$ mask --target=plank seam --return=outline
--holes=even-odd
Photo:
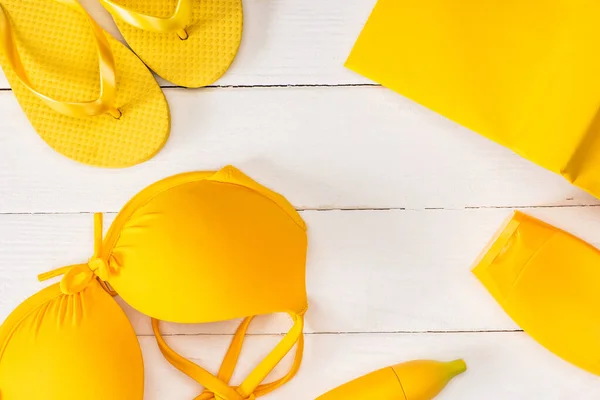
[[[338,331],[308,332],[303,334],[307,336],[347,335],[429,335],[433,334],[437,335],[454,334],[469,334],[504,333],[523,333],[524,331],[520,329],[499,329],[497,330],[434,330],[430,331],[426,330],[422,331]],[[235,334],[223,333],[169,333],[161,335],[165,337],[190,336],[232,336]],[[245,336],[283,336],[288,332],[272,333],[249,333]],[[138,334],[137,337],[154,337],[154,334]]]
[[[209,89],[241,89],[264,88],[329,88],[352,87],[381,87],[381,84],[371,83],[341,83],[337,84],[257,84],[253,85],[249,84],[245,85],[244,84],[238,85],[211,85],[201,88],[192,90]],[[160,87],[167,90],[179,89],[190,90],[190,89],[174,85],[165,85]],[[0,88],[0,92],[11,92],[12,88]]]
[[[396,207],[339,207],[323,208],[301,207],[295,208],[299,212],[352,212],[371,211],[376,212],[399,211],[419,212],[420,211],[453,211],[470,210],[501,209],[512,210],[535,209],[572,208],[599,208],[600,204],[559,204],[557,205],[542,205],[520,206],[469,206],[453,208],[435,207],[416,208]],[[46,211],[35,211],[31,212],[0,212],[0,216],[7,215],[88,215],[96,213],[98,211],[60,211],[56,212]],[[118,211],[101,211],[107,214],[116,214]]]

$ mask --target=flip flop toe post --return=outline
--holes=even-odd
[[[56,151],[78,162],[101,167],[126,167],[148,160],[161,149],[169,136],[170,116],[166,99],[152,74],[136,55],[101,29],[76,0],[0,0],[0,63],[17,99],[31,123],[42,139]]]

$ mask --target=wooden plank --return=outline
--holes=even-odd
[[[600,379],[565,362],[544,349],[524,333],[496,333],[470,334],[363,334],[309,335],[306,339],[306,349],[303,364],[296,378],[264,399],[306,400],[315,398],[330,389],[368,372],[390,365],[414,359],[431,359],[448,360],[462,357],[466,360],[469,370],[454,380],[436,400],[500,400],[563,399],[596,400],[600,392]],[[153,337],[141,337],[141,342],[146,364],[146,400],[189,400],[201,392],[200,386],[174,369],[163,359],[157,348]],[[177,351],[215,372],[230,340],[227,336],[177,336],[166,339]],[[238,383],[257,364],[278,341],[278,337],[255,336],[249,337],[233,382]],[[283,376],[289,365],[289,358],[274,372],[274,377]]]
[[[479,209],[475,210],[375,211],[307,211],[301,213],[309,227],[309,255],[307,269],[307,281],[310,309],[307,315],[306,332],[401,332],[513,330],[518,328],[502,310],[470,272],[471,264],[511,211],[500,209]],[[0,319],[4,319],[20,302],[43,286],[35,281],[35,276],[50,269],[87,260],[92,252],[92,216],[83,214],[54,215],[0,215]],[[599,246],[600,215],[594,207],[577,208],[542,208],[527,211],[540,218],[574,233]],[[233,333],[236,323],[189,325],[166,325],[162,328],[168,334]],[[261,318],[252,328],[253,333],[279,333],[288,330],[291,323],[283,316]],[[151,334],[148,318],[126,308],[138,334]],[[107,227],[113,216],[106,220]]]
[[[293,204],[302,209],[359,208],[405,208],[409,209],[599,204],[595,199],[567,183],[563,178],[538,167],[502,147],[451,122],[383,88],[214,89],[191,91],[180,89],[167,91],[173,117],[172,137],[162,152],[149,162],[129,169],[109,170],[79,165],[52,151],[33,131],[9,91],[0,93],[0,213],[118,211],[129,198],[145,186],[169,175],[191,170],[216,169],[228,163],[236,165],[251,176],[287,196]]]
[[[309,85],[372,84],[372,82],[346,69],[343,65],[355,41],[375,4],[375,0],[339,0],[307,3],[301,0],[271,1],[259,0],[244,0],[245,21],[243,41],[235,62],[225,75],[215,85],[219,86],[288,85]],[[81,0],[94,18],[111,34],[118,39],[122,39],[112,19],[96,0]],[[0,89],[10,87],[0,70]],[[167,82],[158,80],[163,85],[173,85]]]

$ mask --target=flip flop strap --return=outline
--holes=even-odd
[[[165,18],[155,17],[130,10],[109,0],[100,0],[100,2],[112,15],[129,24],[139,29],[156,32],[167,33],[171,33],[176,32],[182,40],[187,39],[188,35],[185,29],[192,19],[193,0],[179,0],[176,9],[172,16]]]
[[[84,15],[90,25],[96,41],[99,59],[100,93],[98,99],[86,102],[66,102],[57,100],[39,91],[29,78],[20,57],[15,36],[7,10],[0,3],[0,51],[4,54],[9,66],[23,85],[52,109],[67,116],[78,117],[96,116],[107,113],[118,119],[122,114],[116,107],[116,71],[114,56],[107,38],[101,27],[94,21],[77,0],[55,0],[58,2]]]

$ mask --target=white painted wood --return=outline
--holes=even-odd
[[[53,268],[86,260],[92,252],[92,211],[116,212],[133,194],[158,179],[184,171],[214,169],[230,163],[289,198],[309,224],[310,245],[307,272],[310,309],[306,317],[307,343],[303,367],[295,380],[265,399],[309,400],[346,381],[386,365],[417,358],[449,359],[465,357],[471,370],[451,384],[439,399],[484,400],[592,400],[600,396],[600,381],[549,353],[518,329],[469,271],[473,260],[515,206],[600,246],[600,202],[553,174],[422,107],[345,69],[342,65],[376,0],[283,1],[243,0],[246,15],[244,40],[235,64],[211,90],[165,89],[173,114],[172,139],[154,160],[127,170],[105,170],[78,165],[48,149],[31,128],[10,91],[0,91],[0,321],[24,299],[46,285],[35,281],[35,275]],[[146,400],[190,400],[201,391],[199,386],[167,364],[157,349],[147,318],[120,301],[139,336],[146,362]],[[215,371],[237,324],[231,321],[206,325],[163,324],[167,339],[176,350]],[[266,316],[254,323],[235,380],[239,381],[272,348],[291,324],[285,316]],[[96,0],[81,0],[108,32],[119,35],[110,18]],[[0,90],[9,87],[0,71]],[[284,88],[257,88],[251,86],[293,86]],[[284,363],[276,374],[283,374],[288,364]]]
[[[307,315],[307,332],[399,332],[509,330],[518,329],[470,272],[471,264],[511,211],[500,209],[479,209],[475,210],[379,211],[339,211],[331,212],[313,211],[301,212],[309,227],[309,252],[307,275],[310,309]],[[44,286],[37,283],[34,276],[50,269],[87,260],[92,252],[92,216],[84,214],[69,215],[0,215],[0,318],[4,318],[24,299]],[[596,207],[581,208],[542,208],[528,211],[544,220],[571,231],[594,244],[599,246],[600,216]],[[200,325],[164,325],[164,332],[181,334],[204,333],[233,333],[234,323]],[[260,319],[252,328],[253,333],[277,333],[287,331],[290,325],[286,317]],[[148,319],[127,309],[138,334],[151,334]]]
[[[163,150],[153,159],[139,166],[123,170],[108,170],[79,165],[52,151],[30,127],[10,92],[0,92],[0,213],[118,211],[129,198],[145,186],[168,175],[191,170],[214,169],[231,162],[259,181],[284,194],[299,208],[455,208],[488,206],[524,206],[598,204],[596,200],[566,182],[563,178],[536,166],[508,150],[441,117],[383,88],[213,89],[194,91],[175,89],[167,92],[173,115],[172,137]]]
[[[372,84],[372,82],[346,69],[343,65],[355,41],[375,4],[375,0],[335,0],[306,2],[302,0],[271,1],[267,0],[243,0],[245,15],[244,36],[240,50],[234,63],[228,71],[215,85],[223,86],[234,85],[259,85],[366,84]],[[116,38],[122,38],[108,13],[94,0],[81,0],[95,19]],[[0,88],[9,88],[8,84],[0,70]],[[172,85],[161,80],[162,85]]]
[[[432,359],[449,360],[462,357],[466,360],[469,370],[464,374],[456,378],[436,400],[530,400],[534,399],[555,400],[596,400],[600,392],[600,380],[595,376],[576,368],[548,352],[523,333],[465,333],[459,334],[407,334],[307,335],[305,357],[301,370],[296,378],[264,399],[311,400],[332,388],[371,371],[390,365],[414,359]],[[146,363],[146,400],[190,400],[201,392],[200,386],[171,367],[161,356],[152,337],[142,337],[141,341]],[[230,338],[223,336],[177,336],[166,339],[176,350],[216,372]],[[279,341],[278,337],[255,336],[248,339],[235,379],[238,383],[267,353]],[[276,372],[275,378],[284,374],[289,363],[287,359]]]

